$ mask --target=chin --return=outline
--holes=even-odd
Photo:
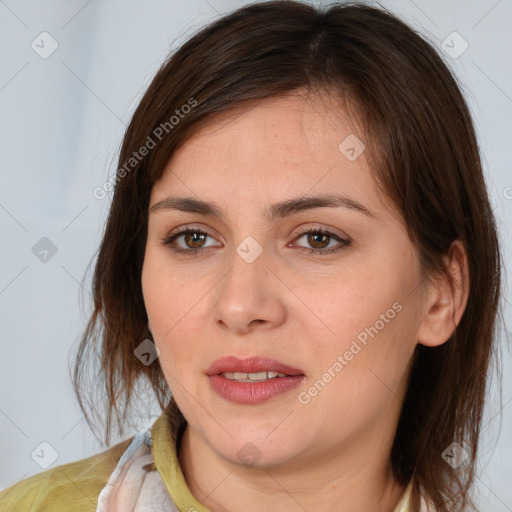
[[[266,428],[259,431],[265,430],[265,434],[254,432],[242,431],[239,435],[233,434],[231,438],[227,433],[221,440],[212,440],[212,446],[222,457],[230,463],[244,467],[251,467],[265,469],[269,469],[281,466],[295,459],[305,448],[303,444],[307,441],[299,431],[292,433],[284,430],[280,433],[271,429]],[[269,437],[268,432],[272,432]]]

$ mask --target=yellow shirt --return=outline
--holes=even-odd
[[[14,484],[0,493],[0,511],[7,512],[96,512],[98,496],[107,482],[121,456],[128,447],[133,438],[129,438],[100,453],[84,459],[52,468]],[[198,502],[189,489],[179,465],[175,443],[166,415],[164,411],[151,426],[152,451],[156,467],[168,491],[180,512],[187,512],[191,510],[198,512],[211,512],[205,506]],[[411,483],[393,512],[410,512],[408,504],[412,486]]]

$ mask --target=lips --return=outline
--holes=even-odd
[[[274,398],[290,396],[290,392],[302,384],[306,378],[303,371],[275,360],[264,357],[251,357],[243,359],[232,356],[216,360],[207,371],[209,382],[212,390],[219,396],[226,400],[238,405],[259,405]]]
[[[305,375],[301,369],[294,368],[273,359],[258,356],[241,359],[234,356],[219,358],[210,366],[206,372],[210,376],[218,375],[225,372],[235,373],[248,373],[271,372],[275,372],[289,376],[296,376]]]

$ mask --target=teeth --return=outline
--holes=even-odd
[[[242,372],[224,372],[219,375],[221,375],[228,379],[237,381],[242,382],[254,382],[263,381],[279,377],[286,377],[286,374],[280,373],[273,371],[267,372],[248,373]]]

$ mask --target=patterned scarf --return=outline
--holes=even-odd
[[[97,512],[179,512],[156,468],[151,448],[152,442],[150,429],[142,429],[136,435],[118,462],[106,485],[99,494]]]

